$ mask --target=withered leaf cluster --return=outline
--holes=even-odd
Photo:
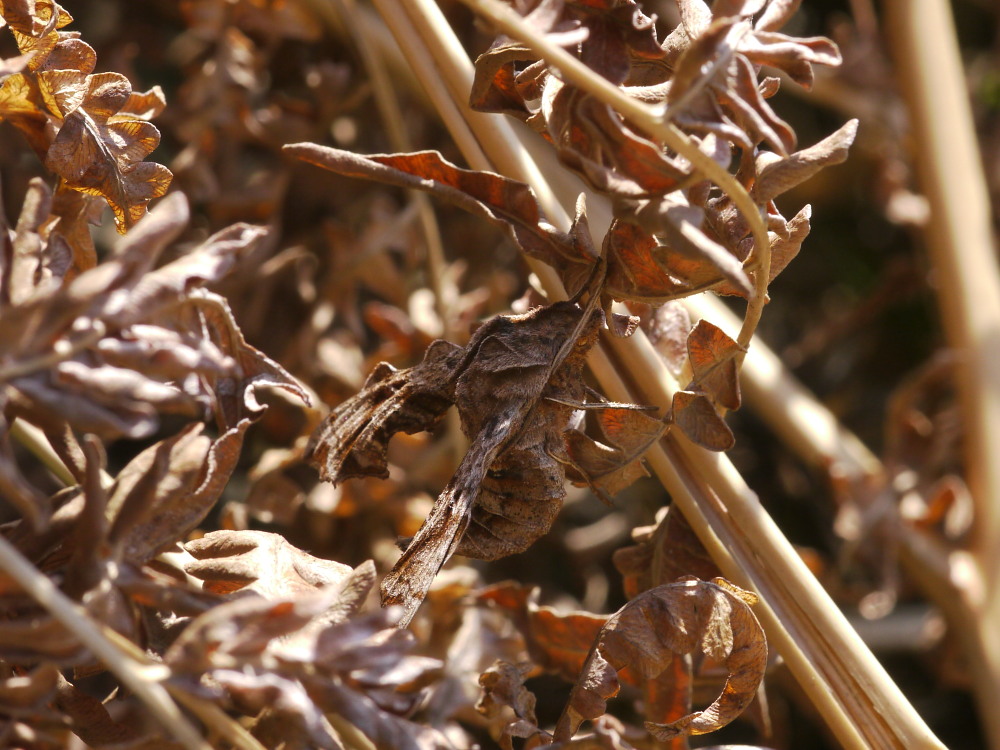
[[[577,613],[564,614],[537,604],[537,591],[502,583],[481,593],[481,600],[511,615],[523,637],[531,660],[518,665],[498,660],[479,680],[485,690],[479,708],[485,714],[508,719],[495,730],[502,747],[512,747],[513,738],[529,739],[535,744],[569,743],[585,720],[593,720],[605,715],[607,699],[617,696],[623,684],[643,690],[646,700],[646,729],[659,740],[711,732],[733,721],[753,700],[766,670],[767,652],[763,633],[749,605],[753,597],[718,578],[711,582],[689,576],[639,592],[620,610],[609,617]],[[685,683],[672,668],[689,664],[691,655],[699,652],[724,668],[727,677],[722,691],[705,710],[677,715],[690,709],[691,692],[669,705],[658,699]],[[540,727],[534,714],[535,697],[523,684],[538,666],[558,673],[575,684],[552,732]],[[612,724],[604,731],[616,732]]]
[[[64,30],[73,18],[53,0],[5,0],[0,11],[12,32],[22,55],[0,83],[0,119],[7,120],[22,131],[47,168],[60,177],[60,190],[76,191],[83,195],[57,194],[57,216],[61,218],[59,232],[66,239],[83,268],[94,264],[93,247],[85,226],[90,210],[86,196],[102,197],[113,210],[120,233],[128,230],[145,212],[148,201],[166,194],[172,176],[163,165],[143,161],[158,145],[161,133],[148,121],[162,111],[166,101],[158,86],[146,92],[133,92],[127,77],[118,73],[94,73],[97,60],[95,50],[79,38],[79,34]]]
[[[721,580],[681,517],[673,511],[615,555],[629,602],[610,616],[539,605],[533,588],[511,583],[483,588],[472,568],[441,569],[454,554],[491,561],[526,551],[557,525],[565,503],[591,492],[608,502],[646,474],[642,454],[670,428],[715,451],[734,444],[724,414],[740,407],[737,342],[706,320],[692,325],[676,301],[705,290],[751,298],[760,255],[731,199],[687,162],[560,77],[518,41],[501,36],[477,59],[471,105],[523,119],[594,192],[610,197],[615,219],[596,239],[582,196],[565,232],[547,220],[529,186],[498,174],[463,169],[435,152],[363,155],[348,151],[371,95],[352,63],[333,62],[319,42],[325,15],[297,0],[184,0],[169,11],[185,31],[165,44],[111,58],[128,73],[98,72],[97,55],[54,0],[0,0],[0,30],[18,53],[0,61],[0,115],[6,134],[24,138],[34,175],[0,218],[0,560],[20,555],[35,573],[27,582],[0,566],[0,745],[48,749],[79,741],[98,748],[181,748],[120,676],[124,668],[160,683],[211,746],[465,748],[489,735],[504,747],[549,745],[626,748],[716,730],[753,702],[766,666],[766,648],[749,596]],[[654,106],[749,190],[769,226],[772,279],[795,256],[809,231],[809,206],[786,221],[773,200],[847,152],[853,125],[804,150],[767,101],[779,88],[770,66],[808,87],[814,64],[836,65],[838,49],[826,39],[799,39],[779,33],[795,2],[680,0],[680,25],[668,33],[631,0],[545,0],[515,4],[536,27],[623,91]],[[426,271],[414,248],[412,213],[390,190],[358,200],[294,170],[284,152],[344,176],[426,191],[503,229],[520,251],[553,267],[573,297],[565,302],[528,297],[507,314],[519,274],[453,258]],[[601,335],[628,336],[638,319],[683,385],[669,404],[610,403],[590,386],[584,368]],[[121,653],[121,664],[101,660],[37,597],[44,578]],[[133,91],[136,69],[164,56],[182,69],[177,93]],[[559,720],[538,719],[533,678],[560,677],[569,691]],[[154,116],[177,154],[146,161],[161,140]],[[317,395],[334,406],[325,421],[310,405]],[[638,697],[628,722],[615,717],[616,706]],[[121,237],[101,231],[105,204]],[[440,429],[457,413],[462,433]],[[573,546],[553,533],[542,544]],[[315,144],[330,135],[344,149]]]

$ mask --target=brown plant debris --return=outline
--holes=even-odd
[[[555,741],[569,741],[584,720],[596,718],[606,712],[605,701],[619,692],[617,672],[628,667],[650,680],[660,674],[677,655],[700,651],[725,666],[728,676],[723,692],[707,709],[687,715],[667,724],[646,723],[646,727],[657,739],[664,740],[680,735],[709,733],[728,723],[741,713],[755,696],[766,666],[767,652],[763,633],[746,600],[747,595],[721,579],[709,582],[688,578],[652,589],[636,597],[610,618],[599,633],[554,733]]]
[[[148,201],[166,194],[172,175],[165,166],[143,161],[159,144],[160,133],[148,120],[161,112],[166,102],[159,87],[143,93],[134,92],[127,78],[119,73],[94,73],[96,54],[93,48],[63,28],[73,21],[71,16],[52,0],[5,0],[0,11],[10,26],[21,52],[29,56],[26,70],[8,75],[0,87],[0,119],[7,119],[21,130],[52,172],[61,177],[61,186],[105,199],[112,208],[119,231],[123,233],[144,215]]]

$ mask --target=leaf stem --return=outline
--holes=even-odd
[[[216,705],[190,694],[178,686],[166,682],[165,687],[174,698],[202,720],[206,726],[215,730],[220,736],[224,737],[236,747],[245,750],[264,750],[263,746],[241,725]],[[105,627],[104,634],[109,640],[126,654],[138,663],[152,667],[163,666],[151,661],[147,655],[135,644],[115,631]]]
[[[36,426],[18,418],[11,423],[9,431],[10,435],[29,451],[66,486],[72,486],[77,484],[77,480],[48,442],[43,431]]]

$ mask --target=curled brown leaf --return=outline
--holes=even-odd
[[[767,656],[763,632],[746,601],[721,579],[711,582],[690,578],[654,588],[634,599],[609,618],[599,634],[555,730],[554,737],[557,742],[570,740],[584,720],[594,719],[606,712],[606,699],[617,694],[619,687],[617,672],[627,667],[649,679],[659,675],[677,655],[700,651],[725,666],[728,676],[723,692],[709,707],[666,724],[647,723],[646,728],[661,741],[678,735],[703,734],[721,728],[738,716],[750,703],[764,674]]]

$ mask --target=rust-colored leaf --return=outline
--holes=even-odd
[[[140,734],[135,726],[112,717],[100,699],[78,688],[60,676],[57,695],[52,705],[71,719],[73,731],[84,743],[96,747],[135,742]]]
[[[632,600],[645,591],[675,580],[681,576],[694,575],[706,581],[720,575],[719,570],[675,505],[659,511],[656,526],[633,528],[632,537],[637,545],[616,550],[613,561],[623,578],[623,586],[627,597]],[[693,692],[693,665],[690,655],[678,655],[660,676],[646,680],[641,684],[647,720],[662,723],[671,722],[691,712]]]
[[[679,203],[665,203],[656,210],[661,219],[657,224],[673,251],[697,263],[704,270],[713,269],[747,297],[753,297],[753,286],[742,266],[741,260],[720,244],[707,235],[701,228],[704,218],[704,211],[700,208]]]
[[[736,442],[731,430],[708,398],[702,393],[683,390],[675,393],[672,401],[671,420],[687,437],[697,444],[710,450],[723,451],[730,449]]]
[[[21,53],[34,53],[30,66],[34,71],[43,65],[60,40],[59,30],[72,22],[72,16],[52,0],[4,0],[0,6],[0,14],[10,27]]]
[[[766,101],[757,85],[757,75],[750,61],[737,54],[726,68],[725,78],[712,86],[715,95],[737,123],[751,138],[754,143],[767,142],[773,150],[783,156],[794,150],[796,139],[794,130],[776,114]]]
[[[636,545],[616,550],[613,558],[615,566],[623,577],[623,585],[627,598],[633,599],[643,592],[686,575],[694,575],[705,580],[719,576],[719,570],[686,521],[674,505],[658,514],[656,525],[633,529],[631,536]]]
[[[665,263],[666,249],[651,234],[631,222],[615,221],[604,239],[605,253],[609,261],[605,293],[615,299],[640,301],[657,304],[692,293],[692,287],[686,279],[673,276],[668,273]]]
[[[104,435],[117,433],[139,438],[151,434],[159,424],[158,412],[176,412],[202,418],[215,410],[221,429],[228,430],[247,414],[261,411],[248,390],[267,384],[299,389],[289,374],[244,342],[223,299],[196,288],[221,278],[263,235],[262,229],[239,224],[221,231],[190,252],[152,271],[156,258],[186,225],[188,210],[182,194],[168,198],[117,245],[111,259],[61,284],[50,245],[35,252],[29,247],[45,239],[31,229],[36,219],[23,221],[17,267],[18,304],[0,304],[6,325],[0,328],[0,348],[6,358],[0,381],[10,381],[9,398],[14,412],[52,432],[59,432],[67,421],[75,428]],[[161,338],[172,336],[187,345],[158,358],[128,362],[123,353],[150,329],[145,323],[155,316]],[[116,363],[102,356],[108,350]],[[204,369],[189,369],[199,363]]]
[[[508,228],[523,251],[557,268],[567,263],[593,264],[597,259],[583,260],[572,251],[570,240],[544,220],[532,191],[527,185],[497,174],[460,169],[443,159],[439,153],[430,151],[407,154],[373,155],[365,156],[309,143],[285,145],[284,152],[344,176],[361,177],[397,186],[427,191],[472,213]]]
[[[692,329],[687,340],[688,360],[692,370],[692,382],[689,388],[696,387],[709,395],[711,399],[726,409],[735,410],[740,407],[740,394],[738,368],[736,357],[743,352],[742,348],[719,328],[706,320],[701,320]]]
[[[557,147],[561,161],[582,176],[598,191],[620,198],[639,199],[663,195],[681,187],[689,175],[689,168],[656,144],[627,127],[622,118],[605,104],[569,86],[565,86],[555,78],[550,78],[546,85],[549,102],[546,109],[548,134]]]
[[[476,59],[474,78],[471,89],[469,104],[476,111],[502,113],[525,119],[532,114],[525,101],[538,98],[530,89],[538,87],[537,75],[547,75],[547,69],[542,65],[535,65],[538,56],[522,44],[507,37],[500,37],[494,41],[490,48]],[[517,71],[517,63],[529,61],[524,70]]]
[[[763,632],[747,602],[745,592],[738,596],[735,587],[720,579],[710,582],[689,578],[654,588],[634,599],[609,618],[598,637],[553,734],[556,741],[569,741],[584,720],[595,719],[605,712],[607,699],[617,694],[619,687],[617,672],[627,667],[649,679],[661,674],[677,654],[701,652],[724,665],[729,674],[721,695],[707,708],[668,724],[646,723],[647,729],[661,741],[679,735],[707,733],[725,726],[743,711],[753,698],[764,673],[767,655]]]
[[[753,62],[759,65],[768,65],[785,71],[792,79],[805,88],[811,88],[814,80],[813,64],[832,66],[840,65],[842,59],[837,45],[825,37],[798,38],[766,29],[775,28],[784,20],[775,13],[763,16],[757,23],[754,34],[748,36],[740,45],[740,51]]]
[[[28,70],[8,76],[0,89],[0,118],[8,119],[23,132],[49,169],[62,178],[62,186],[104,198],[114,211],[119,231],[126,232],[145,212],[149,200],[165,195],[172,173],[162,165],[142,161],[159,143],[159,131],[146,120],[160,112],[165,102],[158,88],[144,94],[133,94],[128,78],[115,72],[95,73],[96,53],[73,33],[58,30],[70,23],[73,19],[52,0],[7,0],[1,9],[27,62]]]
[[[525,644],[533,662],[545,670],[557,673],[569,682],[574,681],[580,672],[593,644],[596,635],[607,621],[607,617],[583,612],[559,612],[552,608],[537,604],[538,590],[508,582],[489,587],[480,592],[477,598],[502,610],[509,616],[524,638]]]
[[[798,254],[804,241],[810,232],[811,206],[806,205],[790,220],[786,224],[784,233],[776,237],[771,243],[771,261],[769,282],[774,280]]]
[[[663,433],[666,428],[664,422],[632,406],[613,404],[595,404],[594,415],[598,428],[606,443],[598,442],[577,429],[568,430],[565,436],[567,453],[574,468],[581,473],[585,481],[600,492],[613,496],[640,478],[648,475],[642,463],[642,455]]]

